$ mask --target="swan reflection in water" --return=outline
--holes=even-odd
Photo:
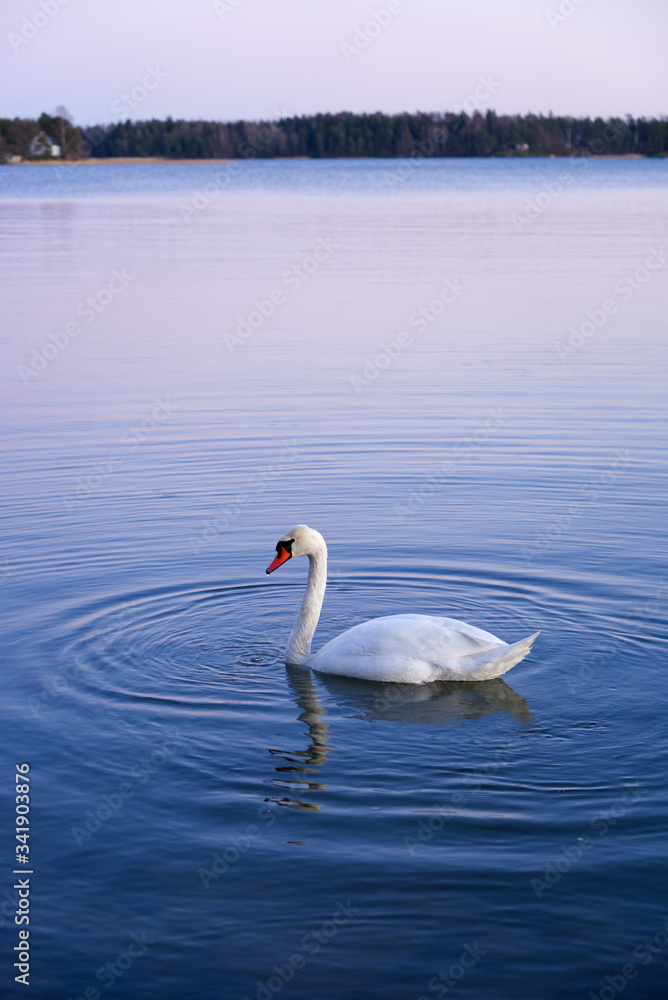
[[[281,788],[313,791],[324,790],[328,786],[306,776],[312,774],[317,774],[318,770],[327,760],[331,748],[328,742],[329,725],[320,718],[327,713],[318,700],[310,669],[298,667],[287,667],[288,682],[297,705],[301,710],[297,718],[306,725],[310,742],[305,750],[286,752],[275,749],[268,749],[272,756],[281,758],[287,762],[287,766],[276,766],[276,772],[292,776],[274,780],[270,783]],[[281,806],[307,811],[320,811],[320,805],[284,797],[267,799]]]
[[[323,686],[340,707],[354,710],[357,716],[369,722],[384,721],[417,725],[457,725],[463,721],[481,719],[504,711],[526,726],[534,721],[528,703],[500,678],[485,681],[437,682],[426,685],[388,683],[375,683],[327,674],[317,674],[317,682]],[[271,756],[287,762],[275,769],[284,777],[271,779],[271,784],[284,790],[316,792],[325,790],[327,786],[316,778],[332,751],[330,727],[324,719],[328,713],[319,700],[314,676],[308,667],[285,666],[288,683],[300,712],[297,719],[304,723],[309,741],[306,749],[287,752],[276,749],[269,749]],[[306,811],[320,811],[320,805],[285,796],[265,799],[281,806]]]

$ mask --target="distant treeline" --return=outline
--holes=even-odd
[[[31,140],[40,129],[54,133],[49,137],[62,146],[64,157],[162,157],[178,159],[307,157],[314,158],[358,157],[454,157],[608,155],[632,154],[668,156],[668,119],[576,118],[548,115],[500,115],[491,111],[469,114],[355,114],[347,112],[284,118],[278,121],[221,123],[208,121],[160,120],[130,122],[84,128],[43,115],[38,122],[0,120],[0,152],[26,155]]]

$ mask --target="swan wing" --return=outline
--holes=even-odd
[[[426,683],[437,680],[478,680],[499,676],[525,656],[535,635],[511,646],[490,633],[458,620],[435,616],[404,614],[373,619],[353,627],[329,642],[310,658],[309,666],[324,672],[368,679],[414,683]]]

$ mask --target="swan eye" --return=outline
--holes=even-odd
[[[276,546],[276,551],[278,555],[282,550],[286,552],[290,556],[292,556],[292,546],[295,539],[290,539],[286,541],[279,541]]]

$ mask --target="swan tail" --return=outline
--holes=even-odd
[[[489,652],[478,655],[475,659],[475,664],[470,671],[466,671],[466,680],[485,680],[500,677],[527,656],[535,639],[540,634],[537,632],[511,645],[505,645]]]

